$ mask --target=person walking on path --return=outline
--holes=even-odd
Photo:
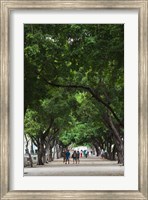
[[[87,158],[89,155],[89,150],[87,153]]]
[[[68,149],[66,152],[66,160],[65,164],[69,164],[70,153]]]
[[[76,154],[76,158],[78,165],[80,162],[80,158],[79,160],[80,154],[78,150]]]
[[[84,153],[84,154],[87,159],[88,154],[87,150],[85,150]]]
[[[105,152],[103,148],[101,151],[101,158],[104,159],[104,156]]]
[[[82,159],[82,153],[83,151],[81,150],[80,156]]]
[[[67,162],[66,161],[66,150],[64,149],[63,153],[62,151],[63,163]]]
[[[73,161],[73,165],[75,161],[76,165],[77,163],[77,154],[75,150],[72,155]]]

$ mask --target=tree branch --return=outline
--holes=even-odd
[[[44,77],[44,81],[50,85],[54,87],[59,87],[60,89],[60,87],[64,88],[68,88],[81,89],[88,91],[95,99],[103,105],[112,113],[114,117],[120,125],[123,129],[124,128],[124,124],[123,123],[118,117],[113,110],[110,105],[109,105],[102,100],[101,97],[100,97],[96,94],[95,93],[92,88],[88,86],[78,85],[71,84],[67,85],[56,84],[56,83],[51,82],[47,81]]]

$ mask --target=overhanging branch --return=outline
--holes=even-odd
[[[46,83],[54,87],[63,88],[68,88],[81,89],[85,90],[91,94],[93,98],[94,98],[108,109],[112,114],[122,128],[124,128],[124,124],[123,123],[118,117],[109,104],[108,104],[101,99],[102,98],[98,96],[91,87],[82,85],[78,85],[72,84],[64,85],[56,83],[51,82],[47,80],[42,76],[39,74],[38,74]]]

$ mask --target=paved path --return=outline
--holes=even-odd
[[[72,159],[70,160],[70,164],[64,164],[62,159],[57,159],[54,161],[49,163],[42,166],[36,166],[33,168],[28,168],[30,167],[24,168],[24,175],[27,176],[123,176],[124,174],[124,167],[117,164],[117,161],[111,161],[95,157],[90,157],[88,158],[80,158],[80,163],[78,164],[73,164]]]

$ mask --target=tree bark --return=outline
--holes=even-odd
[[[56,145],[56,149],[57,159],[59,159],[59,147],[58,142]]]
[[[49,162],[53,161],[52,152],[52,146],[50,146],[49,149]]]
[[[27,138],[26,134],[24,134],[26,142],[26,153],[28,154],[30,163],[30,166],[33,167],[33,163],[31,155],[29,151],[28,146],[29,140]]]
[[[116,145],[118,157],[118,164],[120,164],[124,165],[124,146],[123,142],[120,143],[122,144]]]
[[[44,165],[43,161],[43,157],[44,153],[43,155],[44,149],[43,144],[41,142],[38,146],[38,165]]]
[[[32,139],[31,141],[31,154],[34,154],[33,145]]]
[[[111,143],[108,143],[107,146],[107,150],[108,156],[107,154],[107,159],[111,160],[112,159],[111,150]]]
[[[117,145],[114,145],[112,153],[112,160],[115,160],[116,146]]]
[[[123,142],[121,137],[120,136],[120,135],[113,122],[111,118],[111,116],[109,116],[109,121],[114,134],[114,140],[115,138],[114,142],[115,141],[118,157],[118,162],[119,164],[123,164],[124,166],[124,142]]]
[[[100,153],[99,149],[97,145],[93,143],[94,146],[96,150],[96,155],[97,157],[101,154]]]

